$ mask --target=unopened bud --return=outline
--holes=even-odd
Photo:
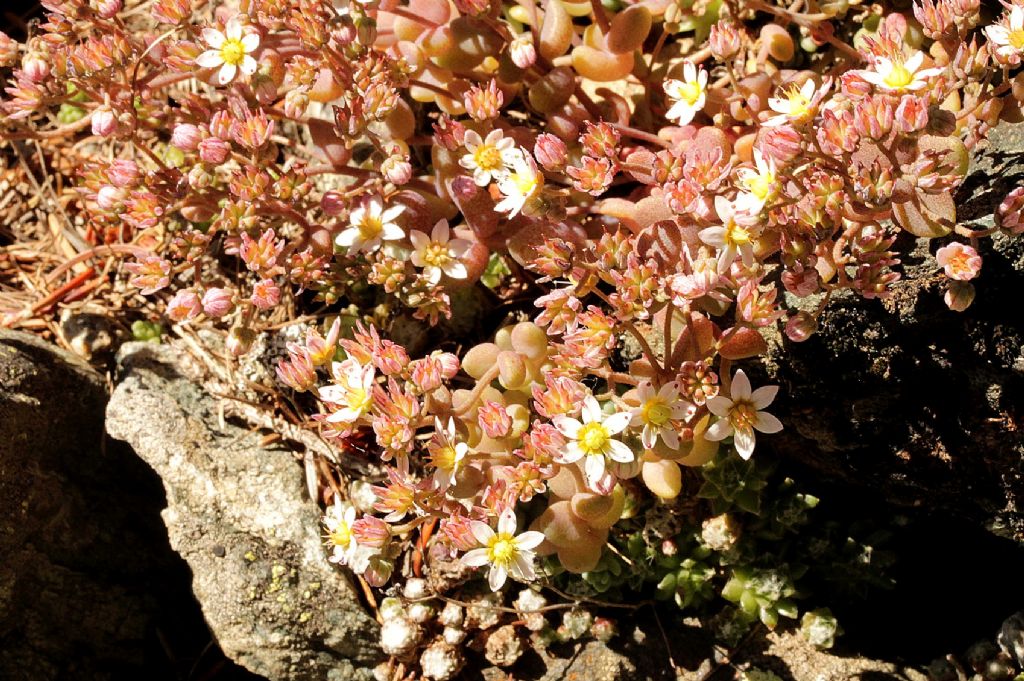
[[[211,288],[206,291],[202,298],[202,304],[204,313],[208,316],[214,318],[218,318],[224,316],[232,310],[234,306],[232,295],[228,290],[221,288]]]
[[[117,127],[117,118],[111,107],[103,105],[96,109],[93,113],[91,119],[91,126],[92,134],[101,137],[108,137],[116,131]]]
[[[962,281],[951,280],[947,289],[944,295],[944,300],[947,305],[952,311],[961,312],[967,309],[973,302],[975,295],[975,289],[973,285],[968,282]]]
[[[518,67],[522,69],[527,69],[534,65],[537,57],[535,48],[531,34],[523,34],[514,39],[510,44],[509,48],[509,52],[512,62]]]
[[[567,147],[564,141],[552,134],[548,133],[543,133],[537,137],[534,149],[534,153],[537,160],[544,169],[553,172],[557,172],[563,169],[567,158],[568,152]]]
[[[242,327],[235,327],[230,332],[226,341],[226,348],[229,354],[234,357],[240,357],[248,352],[251,348],[256,336],[255,332],[248,328]]]
[[[213,165],[219,165],[227,160],[230,153],[230,145],[223,140],[217,137],[209,137],[201,141],[198,147],[201,160],[206,163]]]

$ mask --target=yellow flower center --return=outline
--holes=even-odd
[[[648,401],[644,406],[642,414],[644,421],[656,426],[663,426],[669,421],[671,414],[671,410],[667,404],[662,400],[656,398]]]
[[[810,112],[809,108],[810,100],[804,96],[799,88],[793,87],[787,95],[790,117],[797,120],[803,119],[809,116]]]
[[[731,219],[725,230],[725,239],[727,243],[738,246],[748,244],[752,242],[752,236],[749,230],[735,222],[736,221]]]
[[[455,471],[459,463],[456,450],[453,446],[449,445],[439,449],[432,458],[432,463],[437,467],[446,471]]]
[[[765,200],[769,197],[775,186],[775,178],[774,174],[768,173],[766,174],[753,176],[747,179],[745,183],[749,191],[761,200]]]
[[[227,38],[220,49],[220,57],[225,64],[237,66],[241,64],[245,56],[245,49],[242,40]]]
[[[347,548],[351,541],[351,530],[348,525],[343,520],[329,535],[330,542],[335,545],[343,548]]]
[[[490,541],[488,548],[488,557],[492,564],[499,565],[506,565],[510,563],[514,557],[517,551],[513,536],[507,533],[497,533]]]
[[[423,260],[429,265],[437,267],[441,267],[450,261],[451,257],[446,244],[442,244],[438,242],[432,242],[426,246],[422,255]]]
[[[608,431],[602,423],[598,422],[592,422],[583,426],[578,435],[578,440],[580,448],[588,455],[597,454],[602,454],[610,438]]]
[[[369,408],[372,397],[366,390],[361,387],[356,388],[350,388],[347,394],[348,404],[352,409],[362,412]]]
[[[532,196],[539,188],[542,182],[542,178],[537,174],[530,172],[524,173],[515,173],[511,175],[511,179],[514,185],[520,194],[527,197]]]
[[[906,88],[914,81],[914,75],[907,69],[903,63],[898,62],[894,62],[890,71],[885,77],[883,81],[889,88],[897,90]]]
[[[676,90],[677,98],[685,102],[691,106],[695,105],[702,93],[701,87],[699,82],[685,82],[679,85]]]
[[[1008,41],[1011,46],[1018,50],[1024,49],[1024,30],[1014,30],[1008,32]]]
[[[730,411],[730,420],[735,429],[740,429],[747,430],[751,429],[756,418],[757,411],[752,403],[748,401],[739,401],[734,403]]]
[[[482,170],[489,171],[499,170],[503,166],[500,149],[493,145],[480,145],[473,154],[474,163]]]
[[[374,216],[366,214],[357,226],[361,236],[365,239],[371,239],[379,235],[383,229],[383,222],[379,216]]]

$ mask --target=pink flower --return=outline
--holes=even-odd
[[[222,288],[210,288],[204,294],[202,298],[202,304],[204,312],[208,317],[217,318],[224,316],[232,310],[234,306],[231,292]]]
[[[258,309],[265,310],[272,308],[280,302],[280,290],[276,283],[271,279],[263,279],[254,285],[251,301]]]
[[[215,137],[210,137],[201,141],[198,146],[200,158],[203,162],[213,165],[218,165],[226,161],[230,153],[230,145],[222,139]]]
[[[979,274],[982,264],[982,259],[975,249],[958,242],[953,242],[939,249],[936,254],[936,259],[938,263],[944,270],[947,277],[960,281],[968,281],[974,278]]]
[[[171,138],[171,145],[182,151],[188,152],[195,151],[202,140],[202,132],[198,126],[191,124],[178,124],[173,130]]]
[[[170,281],[171,263],[158,256],[152,255],[143,258],[137,262],[125,264],[125,269],[135,276],[130,280],[131,284],[141,289],[141,295],[149,295],[167,286]]]
[[[188,321],[198,316],[203,310],[202,305],[196,293],[190,289],[184,289],[177,292],[168,304],[166,312],[167,316],[174,321],[180,323]]]

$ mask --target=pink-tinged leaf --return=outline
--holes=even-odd
[[[651,225],[642,231],[638,236],[635,243],[635,250],[638,256],[643,259],[653,258],[661,266],[674,267],[676,263],[683,259],[683,246],[688,245],[692,253],[699,247],[700,241],[698,236],[699,228],[693,225],[681,226],[674,220],[662,220]]]
[[[726,359],[735,360],[758,356],[766,352],[768,348],[766,341],[757,330],[750,328],[740,328],[720,347],[720,355]]]
[[[956,206],[951,193],[930,194],[918,191],[913,194],[910,200],[893,204],[892,208],[895,221],[905,230],[916,236],[924,238],[935,238],[945,236],[952,231],[956,223]]]
[[[467,176],[462,175],[451,178],[447,182],[448,192],[464,217],[467,225],[471,228],[477,239],[485,242],[497,232],[499,228],[500,217],[494,210],[495,203],[487,191],[479,187]],[[491,244],[497,247],[501,244]]]
[[[318,119],[311,119],[308,124],[311,137],[314,145],[329,163],[336,167],[346,166],[351,158],[351,152],[346,146],[343,140],[335,133],[333,125],[326,121]]]
[[[507,242],[507,247],[510,255],[521,265],[525,266],[535,258],[537,248],[549,237],[560,238],[581,247],[586,243],[586,233],[580,225],[569,221],[554,223],[542,220],[534,220],[519,216],[507,225],[503,232],[510,235]]]
[[[682,362],[700,360],[708,355],[721,332],[717,325],[712,322],[702,314],[694,312],[691,316],[691,323],[684,326],[673,347],[671,364],[678,367]],[[686,322],[678,315],[672,321],[673,329]]]
[[[647,149],[640,149],[629,154],[626,158],[624,168],[627,174],[631,176],[634,180],[646,185],[652,185],[656,184],[653,173],[656,155]]]

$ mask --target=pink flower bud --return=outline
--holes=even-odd
[[[460,363],[458,357],[451,353],[444,352],[436,354],[436,358],[440,361],[442,377],[447,380],[454,378],[459,371],[460,367]]]
[[[531,34],[524,34],[517,37],[510,43],[509,50],[510,57],[513,63],[518,67],[522,69],[527,69],[535,64],[537,56],[536,51]]]
[[[404,157],[397,155],[387,157],[381,167],[381,172],[388,181],[396,185],[405,185],[412,177],[413,168],[410,163]]]
[[[795,270],[785,270],[781,276],[784,285],[787,290],[794,295],[800,297],[805,297],[811,295],[817,291],[819,287],[819,274],[814,268],[810,267],[803,269],[798,264]]]
[[[108,106],[101,106],[94,111],[91,118],[91,126],[92,134],[101,137],[108,137],[116,131],[117,127],[117,118],[113,110]]]
[[[781,166],[786,164],[798,157],[803,152],[803,137],[791,124],[781,125],[761,128],[758,137],[758,145],[764,157],[775,161],[776,165]]]
[[[857,100],[869,95],[872,91],[872,85],[867,81],[856,71],[847,71],[840,76],[841,88],[842,93],[853,100]]]
[[[996,224],[1004,231],[1014,235],[1018,235],[1024,232],[1024,187],[1020,187],[1007,194],[996,210],[995,217]]]
[[[259,310],[266,310],[272,308],[280,302],[280,289],[274,281],[268,278],[257,282],[254,286],[251,301]]]
[[[708,40],[708,45],[714,58],[720,61],[726,61],[736,56],[742,46],[742,37],[740,31],[732,21],[726,20],[720,20],[711,27]]]
[[[188,173],[188,181],[189,185],[192,189],[199,190],[209,187],[212,183],[214,178],[210,171],[201,165],[196,164]]]
[[[982,259],[975,249],[959,242],[953,242],[939,249],[936,253],[936,260],[949,278],[961,281],[968,281],[974,278],[979,274],[982,264]]]
[[[359,545],[366,546],[377,549],[381,549],[385,547],[391,539],[391,530],[389,525],[382,520],[373,516],[366,515],[353,522],[351,529],[353,535]]]
[[[218,318],[224,316],[232,310],[234,306],[232,295],[228,290],[221,288],[209,288],[202,297],[202,304],[204,313],[208,316],[214,318]]]
[[[853,114],[854,126],[859,134],[873,140],[879,140],[887,136],[893,127],[894,117],[893,107],[890,100],[887,96],[871,96],[860,100],[855,107]]]
[[[203,308],[199,298],[193,290],[189,289],[184,289],[177,292],[168,304],[166,312],[167,316],[172,320],[179,323],[186,322],[195,318],[202,312]]]
[[[126,188],[135,186],[139,182],[140,172],[136,163],[129,159],[116,159],[107,170],[107,176],[111,183],[118,187]]]
[[[952,311],[961,312],[967,309],[972,303],[975,297],[975,289],[973,285],[968,282],[958,281],[949,281],[949,285],[944,295],[944,301]]]
[[[196,125],[184,123],[176,125],[172,133],[171,140],[171,145],[184,152],[188,152],[195,151],[202,140],[203,135],[201,129]]]
[[[317,380],[316,371],[307,351],[299,345],[288,343],[289,360],[280,360],[275,368],[279,380],[289,387],[297,391],[302,392],[312,389],[316,384]]]
[[[96,203],[102,210],[115,212],[123,208],[123,204],[126,194],[122,189],[109,185],[104,185],[98,191],[96,197]]]
[[[340,193],[333,191],[326,191],[321,200],[321,208],[327,216],[335,217],[343,213],[346,207],[346,202],[344,198]]]
[[[310,102],[309,94],[301,90],[295,89],[286,93],[283,106],[284,111],[287,116],[291,118],[300,118],[304,116]]]
[[[552,172],[557,172],[564,168],[568,153],[567,147],[564,141],[552,134],[548,133],[543,133],[537,137],[534,149],[534,153],[537,160],[545,170]]]
[[[788,339],[794,342],[804,342],[817,331],[817,320],[810,314],[802,311],[789,318],[785,327],[785,332]]]
[[[111,19],[117,15],[123,7],[122,0],[99,0],[97,11],[97,14],[104,19]]]
[[[928,102],[926,98],[909,95],[904,95],[901,99],[895,113],[894,124],[896,131],[902,134],[908,134],[922,130],[927,126],[929,117],[928,110]]]
[[[200,142],[199,147],[199,154],[202,161],[212,165],[218,165],[226,161],[230,152],[230,145],[223,140],[217,137],[209,137]]]
[[[50,73],[50,66],[44,55],[33,52],[25,56],[22,62],[22,70],[25,76],[31,81],[36,83],[40,83],[46,80]]]
[[[208,128],[211,135],[223,139],[229,139],[232,135],[232,129],[235,123],[234,117],[227,110],[220,110],[213,114],[208,124]]]
[[[243,327],[236,327],[231,330],[225,343],[225,346],[230,355],[234,357],[240,357],[249,351],[255,339],[256,334],[251,329]]]

